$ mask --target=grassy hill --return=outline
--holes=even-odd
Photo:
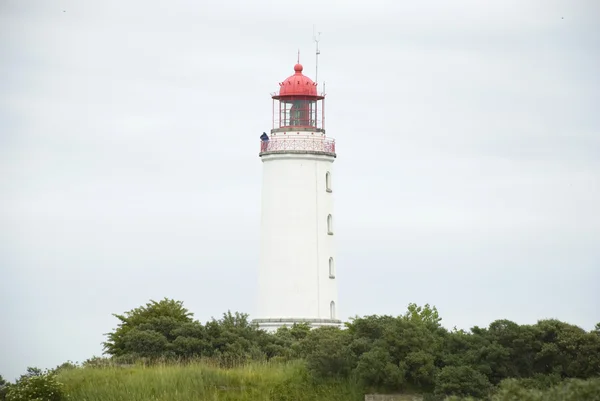
[[[115,365],[77,367],[73,365],[60,367],[48,373],[37,372],[11,389],[6,399],[10,401],[28,401],[33,399],[41,401],[197,401],[201,400],[272,401],[364,401],[364,390],[356,382],[348,379],[316,379],[312,377],[302,361],[289,362],[253,363],[228,369],[217,366],[217,362],[203,361],[186,364],[176,363],[149,366],[140,365],[121,366]],[[600,401],[600,378],[591,378],[586,380],[568,379],[550,387],[538,390],[539,383],[531,379],[506,379],[486,397],[470,398],[435,396],[431,394],[397,394],[392,397],[370,397],[374,401],[474,401],[478,400],[497,401]]]
[[[261,400],[302,401],[358,401],[364,399],[364,395],[356,385],[347,381],[341,381],[320,385],[312,384],[307,375],[307,371],[300,362],[288,363],[256,363],[232,369],[222,369],[206,363],[197,362],[185,365],[181,364],[160,365],[151,367],[136,366],[126,367],[84,368],[61,370],[57,379],[65,385],[64,389],[71,399],[85,401],[183,401],[214,400],[256,401]]]

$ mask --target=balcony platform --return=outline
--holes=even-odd
[[[260,156],[267,154],[278,153],[309,153],[322,154],[336,157],[335,140],[331,138],[317,137],[304,137],[289,136],[285,137],[277,136],[272,136],[269,140],[260,142]]]

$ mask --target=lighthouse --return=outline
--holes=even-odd
[[[333,163],[336,158],[335,140],[326,136],[324,107],[325,93],[318,94],[317,84],[303,74],[303,66],[298,62],[294,67],[294,73],[279,84],[279,91],[273,94],[272,128],[269,136],[265,133],[261,136],[259,156],[263,166],[260,242],[258,311],[257,318],[252,321],[262,329],[272,332],[283,326],[289,327],[296,323],[307,323],[312,327],[339,326],[335,254],[335,217],[333,209],[333,201],[335,182]]]

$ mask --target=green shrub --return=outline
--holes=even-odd
[[[482,398],[488,395],[491,389],[491,385],[487,377],[481,373],[468,366],[447,366],[440,370],[436,377],[434,394],[441,399],[446,396],[457,396],[466,397],[470,396],[478,398]]]
[[[28,369],[29,373],[20,377],[15,384],[9,387],[6,397],[6,401],[61,401],[66,399],[62,383],[58,381],[55,374],[48,371],[42,372],[37,369]]]
[[[511,379],[507,379],[500,384],[498,392],[492,397],[492,401],[600,401],[600,379],[593,379],[585,380],[573,379],[567,380],[545,391],[525,388],[519,380]]]
[[[506,379],[501,382],[494,395],[490,398],[484,398],[493,401],[600,401],[600,378],[595,378],[586,380],[576,379],[568,379],[550,388],[544,390],[537,388],[526,387],[533,383],[523,379]],[[446,401],[473,401],[473,398],[461,398],[457,396],[452,396],[443,400]],[[551,376],[549,380],[554,380]]]
[[[350,337],[348,333],[337,328],[329,327],[322,327],[313,330],[301,341],[303,352],[306,357],[307,368],[313,377],[318,381],[329,379],[348,378],[351,372],[356,365],[356,359],[349,346]]]
[[[72,362],[73,361],[68,361],[66,362],[65,362],[53,369],[51,372],[56,374],[64,370],[75,369],[79,368],[77,364]]]
[[[9,384],[0,374],[0,401],[5,401],[6,399],[6,395],[8,391]]]
[[[377,389],[382,389],[388,391],[396,391],[402,389],[405,381],[405,372],[398,365],[394,364],[388,351],[379,347],[374,347],[373,349],[362,354],[354,371],[354,375],[359,382],[372,391],[377,391]]]

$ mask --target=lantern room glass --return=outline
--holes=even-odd
[[[274,113],[273,129],[293,129],[297,128],[312,129],[323,129],[323,99],[312,97],[303,97],[292,96],[284,98],[282,97],[273,100],[278,102],[278,106],[274,105]]]

